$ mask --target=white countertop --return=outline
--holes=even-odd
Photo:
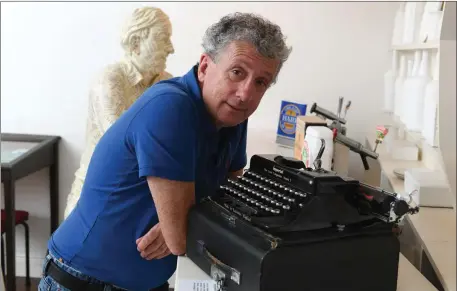
[[[456,276],[456,213],[455,209],[443,208],[421,207],[418,213],[414,215],[405,217],[410,221],[417,236],[421,239],[423,247],[445,291],[457,291]],[[400,193],[404,193],[404,181],[395,176],[393,172],[394,168],[412,168],[425,167],[421,161],[400,161],[391,159],[389,154],[383,144],[379,144],[377,150],[379,156],[378,160],[382,170],[389,181],[394,191]],[[373,145],[374,137],[366,137],[371,147]]]
[[[438,290],[428,281],[422,275],[404,256],[400,254],[399,269],[398,276],[397,291],[433,291]],[[207,281],[212,281],[210,277],[193,263],[190,259],[184,256],[180,256],[178,259],[178,264],[176,274],[175,291],[195,291],[191,288],[187,288],[187,284],[188,280],[198,281],[202,280]]]

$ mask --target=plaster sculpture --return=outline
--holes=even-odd
[[[71,190],[67,198],[67,203],[64,215],[66,219],[78,202],[90,160],[94,149],[100,138],[106,131],[120,116],[124,111],[130,107],[147,88],[159,81],[171,78],[173,76],[165,71],[167,57],[175,51],[170,39],[172,28],[169,18],[162,10],[152,7],[142,7],[135,10],[127,22],[122,35],[121,44],[125,54],[124,58],[118,62],[107,66],[98,77],[90,90],[89,97],[89,109],[86,127],[86,133],[85,148],[82,154],[79,167],[75,174],[75,179],[72,185]]]

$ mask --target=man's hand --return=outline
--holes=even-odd
[[[186,252],[187,219],[188,213],[195,200],[195,186],[193,182],[174,181],[156,177],[148,177],[148,182],[152,195],[153,200],[157,210],[158,218],[160,222],[161,232],[166,243],[171,253],[177,256],[182,255]]]
[[[141,237],[136,240],[137,248],[140,253],[142,257],[148,260],[156,259],[160,259],[167,256],[171,253],[166,244],[160,227],[160,223],[158,223],[148,231],[145,235]]]

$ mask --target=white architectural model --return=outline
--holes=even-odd
[[[78,202],[88,167],[94,148],[103,134],[120,116],[125,110],[129,108],[146,89],[155,83],[173,77],[165,71],[167,56],[175,51],[170,39],[172,26],[168,17],[162,10],[152,7],[142,7],[135,10],[127,22],[121,43],[125,53],[124,59],[106,67],[91,88],[89,98],[89,108],[86,130],[85,148],[81,158],[79,168],[75,174],[75,178],[68,196],[65,212],[66,219]]]

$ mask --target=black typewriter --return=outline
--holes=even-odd
[[[318,158],[316,170],[307,169],[301,161],[277,155],[254,155],[251,159],[249,168],[237,179],[228,179],[219,189],[219,194],[207,199],[191,208],[188,221],[187,256],[198,266],[217,281],[220,290],[258,291],[275,290],[331,291],[335,290],[360,291],[396,291],[399,254],[398,225],[405,215],[417,213],[418,207],[398,195],[362,183],[355,179],[339,176],[334,173],[320,169]]]

